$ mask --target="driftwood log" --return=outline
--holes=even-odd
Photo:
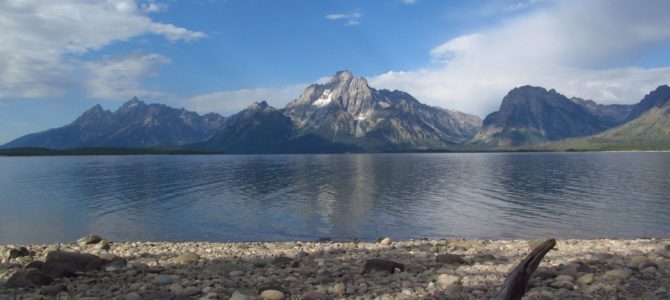
[[[528,289],[528,282],[543,258],[556,244],[556,239],[547,239],[532,250],[530,254],[513,269],[508,275],[502,286],[497,298],[501,300],[517,300],[522,298]]]

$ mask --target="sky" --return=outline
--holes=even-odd
[[[162,103],[203,113],[212,112],[230,115],[257,101],[266,100],[276,108],[299,96],[306,86],[346,69],[367,79],[371,87],[403,90],[428,104],[484,116],[496,110],[505,94],[514,87],[528,84],[552,88],[568,96],[595,100],[600,103],[635,103],[658,85],[670,83],[670,0],[475,0],[471,1],[415,0],[304,0],[300,1],[244,0],[49,0],[2,0],[0,4],[0,144],[29,133],[66,125],[96,103],[112,111],[135,95],[148,103]]]

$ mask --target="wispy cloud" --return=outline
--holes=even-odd
[[[85,66],[88,72],[87,80],[84,83],[89,95],[94,98],[111,99],[116,99],[121,100],[136,96],[144,98],[157,98],[164,95],[162,92],[149,90],[143,87],[140,82],[142,78],[156,75],[158,67],[165,64],[170,63],[169,59],[162,55],[137,52],[126,56],[111,58],[100,61],[86,63]]]
[[[363,15],[360,11],[357,10],[349,13],[347,13],[329,14],[325,16],[325,18],[330,20],[337,21],[343,21],[343,24],[347,26],[352,26],[360,24],[360,19],[361,19]]]
[[[549,3],[537,9],[525,11],[493,27],[454,38],[434,48],[430,53],[433,64],[422,69],[400,72],[394,71],[369,78],[370,83],[375,87],[406,90],[422,101],[432,104],[478,114],[483,116],[496,109],[504,95],[513,87],[528,84],[553,88],[568,95],[588,98],[605,103],[631,103],[639,100],[646,93],[660,84],[670,83],[670,67],[644,68],[631,66],[641,57],[658,50],[670,41],[670,19],[663,16],[665,12],[670,11],[670,3],[663,0],[647,1],[642,5],[628,1],[608,1],[604,0],[588,1],[569,0]]]
[[[408,4],[408,5],[416,3],[416,0],[401,0],[401,2],[405,3],[403,4]]]
[[[0,36],[0,93],[0,99],[11,97],[52,97],[62,94],[74,84],[82,83],[68,78],[76,78],[79,73],[88,71],[93,66],[106,64],[102,62],[84,60],[81,55],[102,49],[112,44],[148,34],[161,36],[172,42],[196,40],[205,37],[204,33],[190,30],[166,23],[156,22],[145,14],[149,12],[157,12],[168,8],[155,1],[145,1],[138,3],[133,0],[99,1],[56,0],[50,1],[27,0],[25,1],[0,1],[0,22],[3,32]]]
[[[265,100],[271,105],[275,107],[282,107],[291,100],[297,98],[309,84],[296,84],[283,87],[265,87],[250,89],[243,89],[214,92],[195,96],[185,101],[184,106],[189,109],[200,113],[215,112],[226,114],[231,114],[239,111],[245,108],[254,102]]]

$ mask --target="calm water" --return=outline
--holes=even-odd
[[[96,233],[114,240],[205,240],[216,241],[311,240],[321,237],[368,240],[386,236],[402,239],[423,237],[520,238],[542,235],[583,238],[608,237],[670,236],[670,153],[496,153],[492,154],[403,154],[333,155],[207,156],[129,156],[0,158],[0,244],[17,243],[68,242],[89,233]]]

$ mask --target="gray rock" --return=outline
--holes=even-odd
[[[332,297],[326,294],[318,292],[307,292],[309,293],[304,294],[302,298],[300,299],[305,300],[332,300]]]
[[[200,258],[200,256],[198,254],[190,252],[179,255],[173,259],[175,260],[174,261],[178,263],[188,263],[197,262]]]
[[[168,285],[174,282],[172,276],[168,275],[160,274],[154,278],[153,283],[157,284],[158,285]]]
[[[364,265],[362,273],[366,273],[374,271],[379,271],[392,273],[395,272],[395,269],[399,269],[400,271],[404,271],[405,267],[403,264],[388,260],[382,259],[368,259]]]
[[[387,237],[382,239],[381,238],[380,244],[386,246],[391,245],[392,243],[392,242],[391,238]]]
[[[461,255],[449,254],[441,254],[443,255],[438,255],[436,258],[436,262],[444,264],[455,265],[460,265],[465,264],[465,262]]]
[[[292,258],[284,256],[279,256],[274,258],[272,264],[278,267],[283,268],[287,266],[292,264],[295,261]]]
[[[21,288],[40,287],[44,285],[48,285],[52,283],[54,279],[43,271],[35,269],[28,269],[19,271],[13,275],[7,280],[6,284],[6,288],[10,289],[17,288]]]
[[[86,236],[81,238],[77,240],[77,243],[80,245],[86,245],[95,244],[99,243],[102,239],[103,238],[97,235],[88,235]]]
[[[135,292],[132,292],[125,295],[125,300],[142,300],[142,298],[139,294]]]
[[[577,279],[577,282],[581,284],[587,285],[592,283],[594,278],[593,274],[589,273],[581,276]]]
[[[604,273],[604,276],[608,277],[612,277],[622,279],[624,280],[629,278],[632,274],[632,271],[628,269],[613,269],[615,270],[610,270]]]
[[[108,241],[105,239],[103,239],[99,241],[99,242],[92,245],[92,249],[97,250],[108,250],[110,249],[110,245]]]
[[[237,291],[235,291],[231,296],[229,300],[249,300],[252,298],[248,296]]]
[[[45,261],[42,267],[43,271],[54,278],[75,276],[77,272],[83,272],[95,270],[99,270],[105,263],[105,261],[95,255],[61,251],[54,251],[48,253]]]
[[[444,289],[446,289],[453,285],[460,284],[461,280],[461,277],[455,275],[445,274],[440,274],[437,279],[437,284]]]

